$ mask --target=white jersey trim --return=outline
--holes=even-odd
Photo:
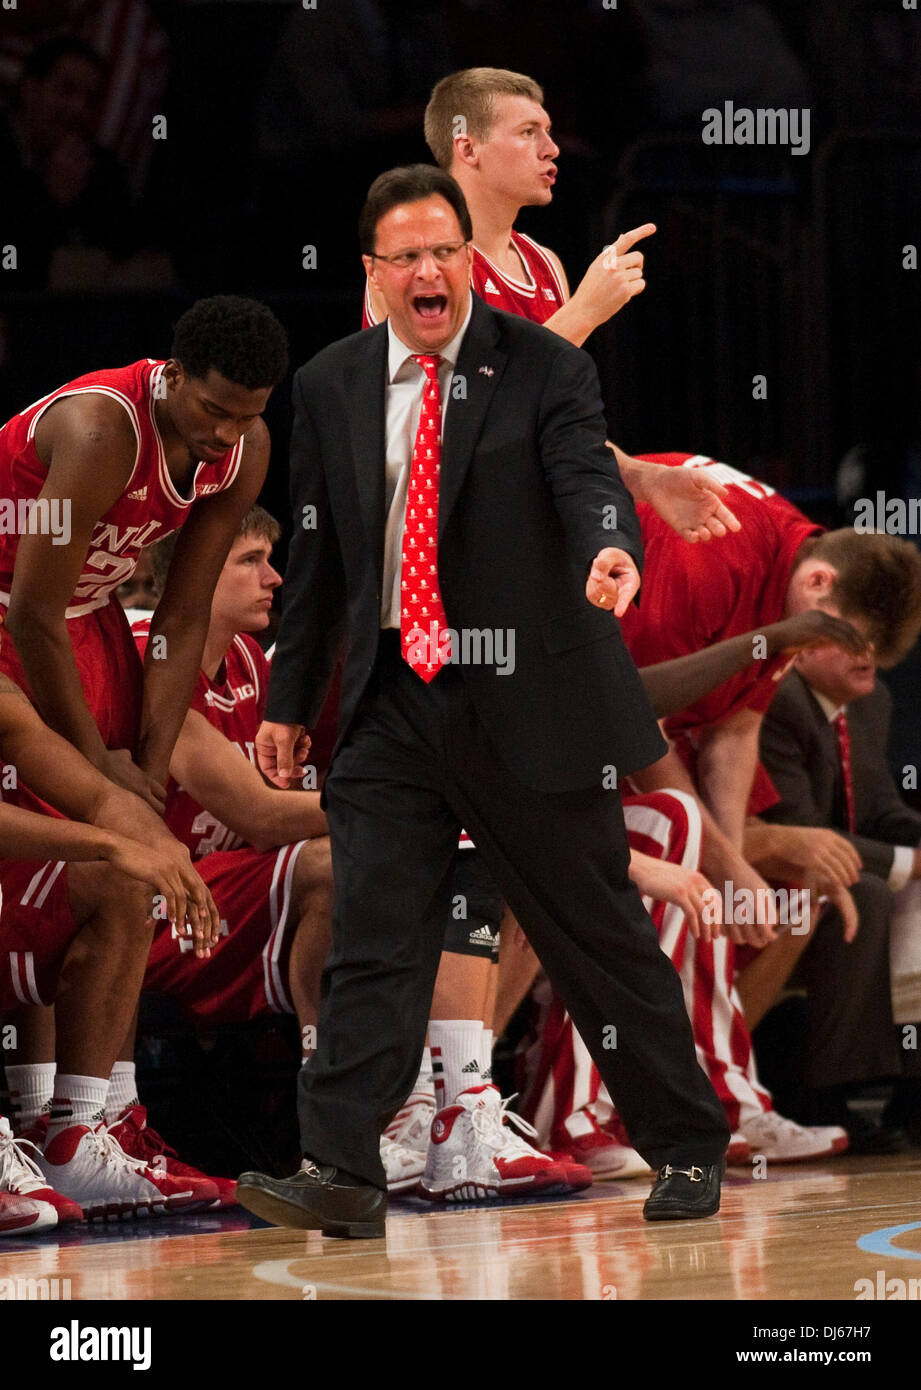
[[[134,462],[123,492],[127,491],[134,479],[140,459],[141,447],[141,437],[140,424],[135,405],[128,397],[114,388],[104,385],[95,385],[71,389],[60,389],[30,406],[25,413],[37,405],[41,406],[30,422],[27,431],[27,442],[34,443],[34,434],[38,423],[48,408],[59,400],[80,394],[100,394],[108,396],[120,403],[126,411],[133,427],[137,443],[137,447]]]

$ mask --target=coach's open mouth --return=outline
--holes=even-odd
[[[429,294],[427,295],[418,295],[413,298],[413,308],[423,319],[437,319],[445,312],[447,305],[447,297],[440,294]]]

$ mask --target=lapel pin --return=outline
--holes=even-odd
[[[490,378],[494,375],[494,368],[484,365],[478,368],[478,373]]]

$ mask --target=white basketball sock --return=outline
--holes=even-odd
[[[55,1062],[35,1064],[9,1064],[5,1068],[14,1129],[18,1132],[34,1124],[44,1110],[50,1107],[56,1070]]]
[[[55,1080],[48,1136],[49,1141],[62,1130],[74,1125],[85,1125],[94,1129],[104,1121],[106,1100],[109,1084],[108,1078],[101,1078],[57,1073]]]
[[[106,1099],[106,1124],[114,1124],[124,1110],[131,1106],[139,1104],[137,1089],[135,1062],[117,1061],[113,1066]]]
[[[492,1029],[483,1027],[481,1035],[480,1054],[480,1067],[482,1083],[492,1083],[492,1068],[493,1034]]]
[[[483,1026],[480,1020],[429,1020],[429,1036],[433,1070],[436,1108],[441,1109],[451,1104],[460,1092],[482,1083],[480,1068],[480,1054]]]

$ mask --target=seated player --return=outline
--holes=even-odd
[[[628,611],[622,621],[625,639],[638,666],[687,653],[746,628],[817,608],[877,624],[889,612],[898,616],[898,647],[912,642],[920,626],[921,556],[907,541],[846,531],[825,534],[768,486],[700,455],[651,455],[666,466],[709,469],[724,481],[744,532],[727,536],[716,546],[686,548],[647,504],[637,504],[647,556],[641,610]],[[766,801],[749,803],[757,758],[757,731],[785,661],[765,650],[763,659],[664,721],[676,749],[633,780],[642,791],[677,789],[694,796],[704,822],[700,868],[723,896],[725,884],[749,890],[768,907],[767,920],[730,921],[721,938],[705,942],[688,934],[681,969],[701,1059],[723,1101],[734,1136],[734,1157],[741,1157],[745,1146],[775,1161],[791,1161],[837,1151],[846,1146],[846,1134],[840,1126],[802,1127],[777,1115],[754,1070],[750,1039],[735,987],[735,945],[744,941],[759,947],[776,937],[770,911],[773,894],[742,854],[745,813],[761,811]]]
[[[218,918],[211,897],[192,867],[188,853],[142,800],[106,779],[67,742],[46,727],[25,696],[7,677],[0,676],[0,751],[5,789],[20,777],[71,821],[0,803],[0,829],[5,857],[0,862],[0,1010],[15,1010],[22,1004],[56,1005],[60,1091],[70,1102],[66,1112],[50,1115],[45,1150],[34,1159],[14,1140],[8,1119],[0,1117],[0,1235],[32,1233],[87,1216],[161,1214],[209,1205],[217,1191],[207,1180],[178,1180],[150,1164],[129,1159],[104,1125],[102,1111],[112,1065],[134,1005],[149,948],[153,914],[182,932],[188,918],[192,950],[203,952],[217,936]]]
[[[125,367],[98,370],[60,387],[15,416],[0,431],[0,494],[13,508],[17,523],[0,531],[0,617],[6,623],[0,669],[24,689],[46,721],[116,785],[128,788],[162,811],[170,754],[199,669],[214,583],[242,518],[263,485],[270,446],[261,413],[288,363],[284,330],[266,306],[230,295],[201,300],[178,319],[169,360],[142,359]],[[151,658],[143,668],[115,590],[131,577],[143,547],[181,527],[183,538],[154,622],[153,653],[169,652],[169,661]],[[24,1000],[17,1019],[20,1038],[17,1128],[34,1125],[46,1103],[54,1041],[53,1015]],[[22,779],[6,798],[36,811],[44,808]],[[53,1097],[59,1109],[73,1100],[64,1094]],[[108,1103],[104,1091],[95,1110]]]
[[[890,928],[901,901],[907,898],[904,931],[921,934],[916,888],[921,876],[921,816],[903,800],[885,761],[892,701],[875,668],[892,665],[904,646],[898,625],[874,632],[874,645],[860,658],[833,649],[799,654],[794,668],[779,685],[760,732],[761,757],[781,800],[763,813],[772,830],[796,827],[832,830],[858,858],[861,871],[852,888],[860,926],[849,942],[839,920],[824,921],[810,937],[797,967],[797,978],[807,989],[808,1031],[803,1061],[804,1111],[850,1125],[845,1089],[851,1084],[895,1077],[897,1086],[883,1119],[884,1126],[903,1127],[921,1137],[921,1061],[917,1050],[904,1046],[904,1028],[894,1023],[890,968]],[[862,1134],[863,1145],[887,1144],[887,1134]],[[920,1025],[917,1013],[901,1013],[899,1023]]]
[[[264,509],[256,505],[247,512],[216,584],[199,679],[171,759],[165,822],[189,851],[214,898],[220,918],[220,937],[207,957],[196,957],[187,939],[163,922],[155,932],[143,988],[175,998],[198,1026],[230,1025],[271,1013],[296,1013],[307,1051],[312,1050],[322,968],[329,947],[332,883],[329,843],[318,790],[281,791],[266,784],[253,764],[255,738],[262,716],[268,681],[268,663],[253,634],[267,629],[273,592],[282,580],[269,561],[281,528]],[[138,1157],[166,1152],[167,1171],[185,1172],[147,1123],[145,1107],[128,1095],[124,1107],[112,1117],[113,1131],[128,1152]],[[153,549],[152,564],[158,584],[166,583],[174,549],[171,537]],[[133,1087],[133,1027],[121,1052],[127,1086]],[[149,640],[150,620],[140,620],[133,629],[142,656]],[[233,1183],[218,1178],[224,1205],[233,1199]]]

